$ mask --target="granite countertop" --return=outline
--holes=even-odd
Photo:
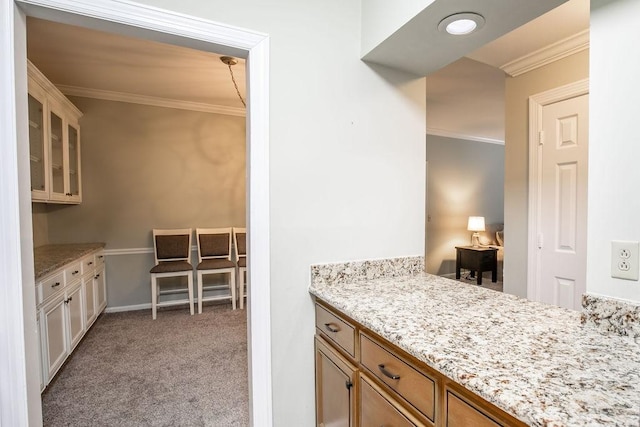
[[[581,324],[580,313],[531,301],[424,273],[392,278],[363,278],[350,282],[335,283],[313,280],[309,289],[311,293],[463,386],[531,426],[594,426],[609,425],[638,427],[640,423],[640,344],[635,338],[605,333],[588,324]]]
[[[53,271],[88,254],[104,247],[106,243],[98,242],[92,243],[64,244],[56,244],[40,246],[34,249],[34,259],[35,279],[36,281]]]

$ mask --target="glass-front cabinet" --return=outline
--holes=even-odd
[[[30,61],[28,65],[29,87],[29,136],[31,167],[31,180],[32,200],[36,202],[59,203],[80,203],[82,199],[81,183],[80,128],[78,122],[82,114]]]
[[[45,141],[44,130],[45,126],[44,105],[46,101],[45,95],[39,91],[34,90],[28,97],[29,142],[30,154],[30,168],[32,199],[37,200],[46,200],[49,194],[48,187],[48,178],[46,167],[48,150]]]

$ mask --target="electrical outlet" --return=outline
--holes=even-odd
[[[611,277],[629,280],[633,280],[637,281],[639,278],[639,266],[640,244],[636,241],[611,241]]]

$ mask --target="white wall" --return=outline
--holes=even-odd
[[[422,254],[424,250],[425,102],[424,79],[416,80],[404,73],[382,68],[373,68],[360,61],[360,2],[333,0],[318,2],[282,0],[267,3],[257,0],[235,2],[203,0],[177,3],[173,0],[145,0],[149,4],[216,21],[268,33],[270,37],[270,79],[271,259],[273,414],[275,426],[314,426],[314,369],[313,346],[314,323],[312,300],[307,291],[309,283],[309,266],[313,263]]]
[[[405,0],[397,2],[391,2],[387,0],[367,0],[361,1],[362,7],[362,18],[361,22],[362,28],[362,39],[361,43],[363,56],[374,48],[400,28],[411,19],[435,1],[436,0]]]
[[[591,0],[590,125],[588,217],[587,292],[640,302],[640,282],[610,278],[611,240],[640,240],[640,169],[637,164],[640,157],[640,145],[638,139],[638,117],[637,82],[640,75],[640,57],[637,53],[637,18],[640,14],[640,3],[636,0],[619,0],[615,1]]]

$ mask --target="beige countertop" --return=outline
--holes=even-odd
[[[104,248],[105,243],[101,242],[93,242],[89,243],[55,244],[41,246],[34,249],[34,261],[35,279],[36,281],[62,266],[100,249]]]
[[[463,386],[531,426],[596,426],[609,425],[638,427],[640,423],[640,345],[631,337],[606,333],[592,325],[581,323],[581,313],[530,301],[506,294],[424,273],[385,277],[384,266],[374,265],[377,269],[349,266],[338,269],[334,266],[313,266],[311,293]],[[357,277],[352,282],[348,276]]]

